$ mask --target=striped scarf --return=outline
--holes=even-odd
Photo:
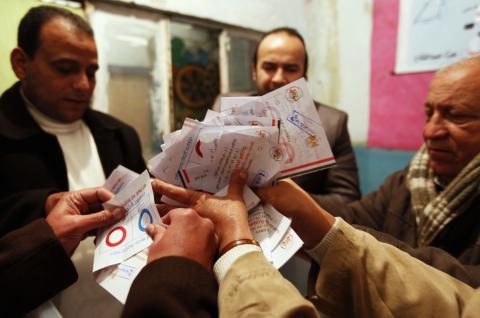
[[[413,158],[411,162],[407,176],[407,186],[411,194],[411,203],[417,226],[417,242],[418,246],[424,246],[429,245],[440,231],[451,221],[467,209],[474,198],[479,194],[480,178],[480,154],[473,158],[469,164],[453,179],[443,191],[438,192],[434,182],[434,174],[432,170],[429,166],[429,155],[424,144]]]

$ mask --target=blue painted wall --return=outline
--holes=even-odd
[[[363,195],[376,190],[383,182],[387,176],[396,171],[401,170],[408,164],[415,153],[414,151],[387,150],[378,148],[354,147],[357,163],[359,169],[360,185],[361,191]]]

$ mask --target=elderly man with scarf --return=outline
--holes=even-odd
[[[424,107],[426,118],[423,134],[425,143],[420,149],[406,168],[389,176],[380,188],[356,201],[344,206],[322,206],[327,210],[358,228],[367,231],[379,240],[396,246],[422,261],[459,279],[473,287],[480,286],[480,110],[480,57],[474,57],[454,64],[438,72],[431,82]],[[313,268],[310,277],[316,272]]]

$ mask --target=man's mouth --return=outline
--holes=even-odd
[[[443,147],[433,147],[429,146],[428,149],[428,151],[439,152],[450,152],[448,153],[452,152],[449,148]]]
[[[67,102],[82,105],[90,103],[88,99],[84,99],[68,98],[63,99]]]
[[[451,150],[447,148],[437,147],[428,147],[428,153],[431,159],[435,160],[450,159],[454,156],[454,152]]]

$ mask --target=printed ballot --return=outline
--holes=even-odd
[[[147,170],[129,183],[113,198],[104,204],[104,208],[112,208],[116,206],[120,206],[126,208],[126,217],[122,221],[100,231],[97,237],[97,246],[95,252],[93,270],[96,271],[105,267],[121,263],[144,249],[150,245],[152,241],[146,232],[146,225],[150,223],[161,223],[161,220],[156,209],[153,192],[150,182],[150,177]]]
[[[97,282],[123,304],[125,303],[131,284],[140,271],[147,264],[147,254],[148,248],[146,248],[122,262],[118,264],[106,267],[94,272],[94,275]],[[120,165],[110,174],[103,187],[115,194],[117,194],[131,182],[138,178],[139,174],[136,173]],[[136,188],[131,188],[125,191],[132,191],[132,195]],[[145,228],[147,219],[146,221],[145,218],[142,222]]]
[[[223,114],[249,115],[274,118],[280,120],[280,138],[279,143],[283,150],[283,159],[284,167],[276,178],[284,178],[312,172],[329,167],[336,163],[332,153],[321,122],[305,80],[302,78],[253,100],[245,99],[246,103],[242,104],[238,99],[233,103],[228,102],[220,105]]]
[[[292,177],[326,168],[336,164],[327,139],[323,127],[304,79],[300,79],[260,97],[221,98],[222,113],[216,113],[209,110],[206,120],[202,122],[186,119],[182,129],[166,136],[166,143],[162,146],[163,152],[150,160],[151,173],[161,180],[180,186],[215,193],[226,185],[232,169],[239,168],[246,169],[249,177],[247,184],[251,186],[264,186],[280,178]]]
[[[94,273],[95,278],[97,282],[123,304],[125,303],[131,286],[134,280],[141,270],[147,263],[148,248],[136,254],[125,261],[119,264],[107,267]]]
[[[104,188],[115,194],[117,194],[128,184],[140,175],[121,165],[120,165],[115,169],[114,169],[103,185]]]

